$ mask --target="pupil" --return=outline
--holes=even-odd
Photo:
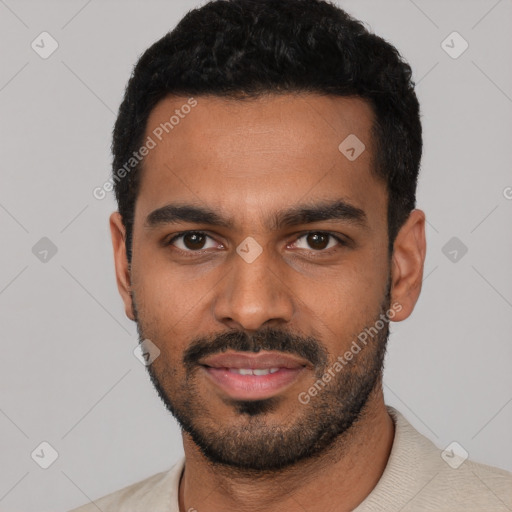
[[[192,249],[201,249],[204,242],[204,236],[200,234],[196,233],[192,233],[185,236],[184,240],[187,247],[187,248]],[[191,243],[187,243],[187,241],[189,242]]]
[[[308,235],[308,241],[309,245],[316,249],[322,249],[326,247],[327,245],[327,236],[323,234],[319,233],[316,233]],[[321,240],[319,243],[319,239],[323,239],[323,244]]]

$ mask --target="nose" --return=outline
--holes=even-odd
[[[239,330],[256,331],[264,327],[280,325],[290,322],[294,312],[294,304],[291,286],[285,285],[283,271],[279,272],[276,262],[272,262],[268,250],[264,250],[254,261],[248,262],[234,252],[227,264],[231,266],[229,272],[219,283],[213,304],[213,312],[215,319],[230,328],[235,328]]]

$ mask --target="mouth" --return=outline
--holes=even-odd
[[[234,352],[226,352],[205,358],[200,361],[202,369],[211,383],[219,390],[233,399],[244,400],[259,400],[271,397],[283,392],[292,385],[311,365],[308,361],[299,358],[292,355],[273,352],[261,352],[257,354]]]

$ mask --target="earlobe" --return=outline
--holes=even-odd
[[[126,316],[135,322],[133,313],[131,291],[131,282],[129,266],[127,258],[125,241],[126,233],[121,215],[116,211],[111,214],[110,219],[110,228],[114,255],[114,259],[116,276],[116,280],[119,292],[124,303]]]
[[[424,263],[426,252],[425,227],[425,215],[423,211],[415,209],[411,213],[399,232],[394,243],[392,262],[392,286],[391,291],[392,303],[399,303],[402,307],[392,320],[401,321],[410,316],[419,297],[422,285]]]

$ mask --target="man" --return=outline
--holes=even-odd
[[[185,456],[176,466],[76,510],[176,512],[259,511],[499,511],[512,510],[512,474],[466,460],[446,464],[439,449],[417,432],[396,409],[384,405],[382,373],[390,322],[409,318],[420,293],[425,255],[425,214],[415,207],[415,193],[422,148],[419,108],[409,67],[392,46],[332,4],[319,0],[216,0],[188,13],[174,30],[148,49],[133,70],[114,130],[112,178],[119,208],[110,218],[118,287],[128,316],[136,322],[150,377],[161,399],[182,427]]]

